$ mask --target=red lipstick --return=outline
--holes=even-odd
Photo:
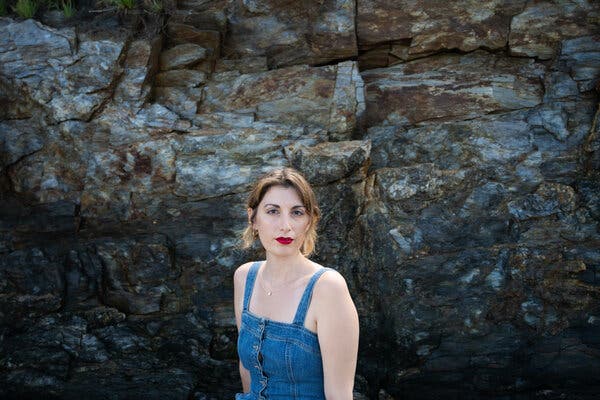
[[[282,244],[287,245],[291,243],[292,243],[293,239],[288,237],[279,237],[275,239]]]

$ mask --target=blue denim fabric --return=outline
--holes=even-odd
[[[249,304],[260,263],[256,261],[249,270],[246,282],[240,331],[238,339],[238,353],[243,366],[251,373],[250,393],[237,393],[235,400],[262,400],[293,399],[297,400],[314,399],[325,400],[322,362],[320,349],[317,335],[304,327],[304,322],[311,298],[314,285],[323,272],[330,268],[322,268],[312,276],[304,292],[292,323],[284,323],[257,316],[249,311]]]

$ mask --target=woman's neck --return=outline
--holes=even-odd
[[[306,275],[307,273],[311,272],[314,267],[312,262],[299,252],[297,255],[283,257],[267,253],[266,262],[262,269],[262,275],[268,277],[268,280],[273,284],[281,284],[288,283]]]

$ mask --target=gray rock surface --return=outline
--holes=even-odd
[[[198,63],[207,57],[207,50],[201,46],[191,43],[184,43],[176,46],[162,52],[160,56],[160,69],[165,71],[184,68]]]
[[[98,19],[72,27],[52,28],[31,20],[0,19],[0,398],[44,398],[77,399],[229,399],[240,390],[232,299],[232,275],[240,263],[262,257],[258,248],[240,250],[239,234],[246,225],[244,202],[252,181],[274,166],[295,166],[312,182],[323,213],[315,261],[339,270],[346,278],[360,315],[361,339],[355,389],[356,399],[484,398],[489,399],[591,399],[598,396],[600,359],[600,148],[598,92],[600,42],[597,35],[598,4],[590,1],[494,1],[454,3],[373,0],[303,3],[268,1],[187,0],[169,4],[162,34],[145,34],[116,25],[130,17]]]
[[[358,55],[354,22],[356,10],[355,2],[344,0],[328,0],[312,3],[299,3],[276,0],[253,0],[251,1],[232,1],[228,10],[228,30],[225,38],[223,52],[227,58],[238,58],[252,56],[266,56],[269,67],[274,68],[303,63],[314,64],[322,64],[341,59],[345,59]]]
[[[512,54],[519,56],[536,57],[542,59],[550,59],[555,56],[561,40],[589,35],[597,32],[588,21],[597,19],[600,15],[597,5],[587,1],[575,2],[568,1],[562,2],[541,1],[528,4],[521,12],[512,19],[510,28],[509,47]]]

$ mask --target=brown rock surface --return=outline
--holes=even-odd
[[[365,49],[376,44],[409,39],[408,56],[412,56],[430,53],[446,49],[455,49],[463,51],[471,51],[478,48],[497,49],[505,47],[508,40],[511,17],[520,12],[525,5],[525,1],[504,0],[459,2],[374,0],[357,0],[357,32],[360,48]]]
[[[593,1],[570,2],[572,1],[561,2],[541,1],[529,3],[523,11],[512,19],[510,30],[509,47],[511,54],[518,56],[536,57],[542,59],[550,59],[556,56],[562,40],[577,37],[585,36],[597,33],[597,25],[595,30],[591,21],[597,21],[600,16],[600,7]]]
[[[430,120],[464,119],[488,113],[533,107],[542,102],[543,88],[540,81],[545,68],[528,60],[517,60],[507,59],[481,52],[476,52],[464,56],[452,55],[443,55],[398,65],[390,68],[366,71],[363,75],[366,91],[366,117],[369,125],[408,125]]]
[[[199,109],[199,114],[208,114],[216,112],[253,113],[257,120],[277,123],[312,125],[327,129],[334,135],[342,137],[351,134],[356,122],[356,116],[363,106],[362,80],[359,75],[355,63],[343,63],[338,65],[314,68],[303,66],[297,66],[259,73],[239,75],[232,79],[207,83]]]

